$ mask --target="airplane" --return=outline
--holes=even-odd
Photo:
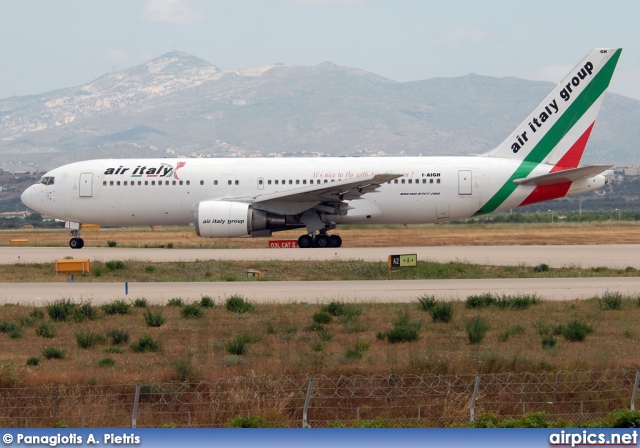
[[[516,128],[497,148],[480,155],[448,157],[364,157],[221,159],[184,158],[168,159],[106,159],[75,162],[52,170],[23,192],[21,199],[26,206],[41,213],[64,221],[70,232],[70,248],[79,249],[85,245],[80,235],[83,223],[115,226],[194,225],[197,236],[213,238],[246,237],[269,237],[274,232],[298,228],[305,229],[297,241],[300,248],[342,246],[341,236],[327,233],[342,224],[424,224],[458,220],[599,189],[608,182],[603,173],[612,165],[578,166],[622,49],[593,49]]]

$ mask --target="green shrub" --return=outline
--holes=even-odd
[[[155,270],[156,269],[155,266],[151,265],[147,265],[145,268],[145,272],[149,273],[153,273]]]
[[[202,308],[212,308],[215,306],[215,302],[213,300],[210,296],[203,296],[200,301],[199,304]]]
[[[131,349],[135,352],[146,352],[150,351],[153,352],[157,352],[160,348],[159,342],[154,341],[152,337],[147,334],[143,334],[137,342],[135,342],[130,345]]]
[[[45,338],[51,338],[55,337],[55,331],[54,326],[48,323],[44,322],[38,327],[37,327],[35,331],[38,336]]]
[[[148,306],[148,302],[146,298],[136,298],[133,303],[133,306],[136,308],[147,308]]]
[[[65,355],[64,351],[60,349],[52,347],[45,347],[43,350],[42,354],[45,359],[64,359]]]
[[[640,428],[640,411],[635,410],[633,411],[625,409],[618,409],[613,411],[608,415],[606,420],[610,422],[610,428]]]
[[[115,247],[117,246],[117,242],[113,240],[111,240],[107,241],[108,248],[109,247]]]
[[[181,307],[184,306],[184,303],[182,299],[180,298],[172,298],[167,302],[167,306],[177,307]]]
[[[96,320],[98,317],[98,313],[97,309],[90,304],[85,302],[74,308],[71,316],[71,320],[75,322],[83,322],[87,320]]]
[[[422,296],[418,298],[419,306],[420,309],[428,312],[436,305],[437,301],[434,295],[423,295]]]
[[[0,332],[3,333],[10,333],[18,329],[18,325],[17,324],[12,322],[3,321],[1,322],[0,323]]]
[[[313,322],[317,324],[329,324],[332,320],[331,314],[328,314],[330,313],[323,311],[321,311],[313,314]]]
[[[541,300],[535,295],[508,296],[504,295],[499,298],[495,300],[494,305],[501,309],[527,309],[532,306],[541,302]]]
[[[146,310],[143,316],[148,327],[159,327],[163,325],[166,321],[161,311],[154,313],[149,310]]]
[[[421,325],[421,321],[410,321],[408,314],[404,314],[395,322],[392,329],[384,333],[378,333],[378,339],[387,339],[389,343],[408,342],[417,340],[419,336],[419,332]]]
[[[29,315],[31,318],[36,319],[41,319],[44,317],[44,313],[41,309],[35,308],[34,308]]]
[[[333,301],[328,304],[322,307],[322,311],[329,313],[333,316],[340,317],[344,317],[351,318],[359,316],[362,312],[362,309],[353,304],[349,304],[342,302],[337,301]]]
[[[113,315],[117,314],[124,315],[131,313],[131,304],[121,299],[118,299],[112,302],[102,305],[102,309],[105,314],[109,315]]]
[[[446,323],[450,322],[453,316],[453,304],[450,302],[438,302],[433,305],[429,311],[430,316],[431,315],[433,322],[439,322]]]
[[[19,327],[16,327],[16,328],[9,332],[8,334],[9,338],[14,339],[20,338],[23,336]]]
[[[252,311],[254,307],[249,301],[245,300],[242,296],[235,295],[230,297],[226,300],[225,305],[227,310],[235,313],[244,313]]]
[[[621,293],[617,292],[612,292],[606,291],[601,298],[598,299],[598,303],[600,308],[604,310],[617,310],[621,309],[623,301],[623,297]]]
[[[181,316],[185,319],[197,319],[203,317],[204,313],[199,305],[192,304],[190,305],[185,305],[180,311]]]
[[[477,344],[481,342],[484,338],[489,328],[488,323],[479,316],[465,322],[466,331],[468,336],[469,342],[472,344]]]
[[[128,343],[130,338],[129,330],[112,329],[107,332],[107,336],[111,339],[111,344],[118,345]]]
[[[106,342],[103,336],[93,332],[79,332],[74,334],[76,338],[77,343],[79,347],[84,349],[88,349],[97,344]]]
[[[346,359],[361,359],[366,351],[370,348],[370,343],[365,341],[357,340],[354,349],[348,349],[345,355]]]
[[[551,335],[547,335],[542,338],[541,344],[543,348],[543,349],[547,349],[555,347],[557,341],[556,340],[555,336]]]
[[[225,347],[228,353],[234,355],[241,355],[245,354],[247,349],[246,345],[252,341],[251,337],[245,334],[237,336],[233,339],[225,344]]]
[[[227,422],[226,427],[229,428],[282,428],[287,427],[282,424],[276,424],[268,422],[259,416],[237,416]]]
[[[468,296],[465,302],[465,307],[467,308],[476,309],[485,308],[490,306],[495,303],[495,298],[489,293],[484,293],[486,294]]]
[[[517,324],[519,325],[510,326],[507,330],[503,332],[498,334],[498,338],[501,342],[505,342],[512,337],[518,335],[524,334],[524,329],[521,325]]]
[[[27,359],[26,364],[26,365],[35,366],[40,364],[40,358],[38,357],[31,357]]]
[[[105,267],[109,270],[113,272],[117,270],[122,270],[126,269],[126,266],[123,261],[117,260],[113,260],[115,261],[109,261],[105,263]]]
[[[188,381],[193,381],[195,374],[195,369],[193,365],[190,360],[185,360],[181,359],[173,362],[173,367],[176,373],[176,380],[183,382]]]
[[[548,264],[543,263],[538,265],[533,268],[534,272],[545,272],[549,271],[549,267],[550,268]]]
[[[101,367],[113,367],[116,363],[116,361],[112,358],[109,357],[101,359],[98,363],[98,366]]]
[[[568,324],[559,326],[555,328],[555,333],[560,334],[567,340],[573,342],[580,342],[585,340],[587,335],[593,333],[594,328],[585,323],[575,320]]]
[[[118,347],[110,347],[104,350],[105,353],[111,353],[122,354],[126,352],[122,349]]]
[[[69,299],[62,299],[46,305],[47,312],[51,320],[56,321],[66,321],[72,313],[76,305]]]

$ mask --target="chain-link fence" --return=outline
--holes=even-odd
[[[182,427],[223,427],[236,416],[259,416],[271,423],[294,427],[323,427],[335,422],[348,426],[357,420],[383,419],[390,424],[430,427],[440,427],[467,423],[483,413],[490,413],[502,419],[520,417],[528,413],[544,411],[553,419],[563,419],[579,424],[601,419],[614,409],[634,408],[640,370],[604,370],[599,371],[562,371],[558,372],[439,375],[307,376],[299,375],[271,377],[249,376],[206,382],[85,386],[61,386],[0,389],[0,425],[4,427],[48,427],[64,424],[74,427],[156,427],[167,425]]]

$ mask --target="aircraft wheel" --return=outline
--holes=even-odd
[[[330,243],[330,238],[327,234],[321,234],[316,237],[316,243],[318,247],[322,248],[329,247]]]
[[[312,238],[308,235],[303,235],[299,237],[298,242],[298,247],[303,248],[310,248],[313,246],[313,242]]]
[[[79,242],[79,247],[77,248],[83,248],[84,246],[84,240],[82,238],[78,238]]]
[[[69,243],[70,248],[73,249],[78,249],[82,248],[82,244],[81,241],[83,241],[79,238],[72,238]]]
[[[341,247],[342,243],[342,238],[338,235],[334,235],[336,234],[329,236],[329,247],[336,248]]]

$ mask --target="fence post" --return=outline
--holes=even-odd
[[[474,390],[471,403],[470,410],[470,420],[472,423],[475,422],[475,404],[478,391],[480,382],[480,374],[476,374],[476,377]]]
[[[633,411],[635,410],[635,404],[637,393],[638,388],[640,380],[640,370],[637,370],[636,375],[634,387],[632,395],[631,406],[630,408],[632,412]]]
[[[305,428],[309,427],[308,423],[307,414],[312,388],[313,382],[313,378],[311,378],[309,382],[308,388],[305,400],[303,412],[303,418],[302,427]]]
[[[133,409],[132,416],[132,428],[136,428],[137,422],[137,415],[139,399],[140,391],[140,384],[137,384],[135,393]]]

